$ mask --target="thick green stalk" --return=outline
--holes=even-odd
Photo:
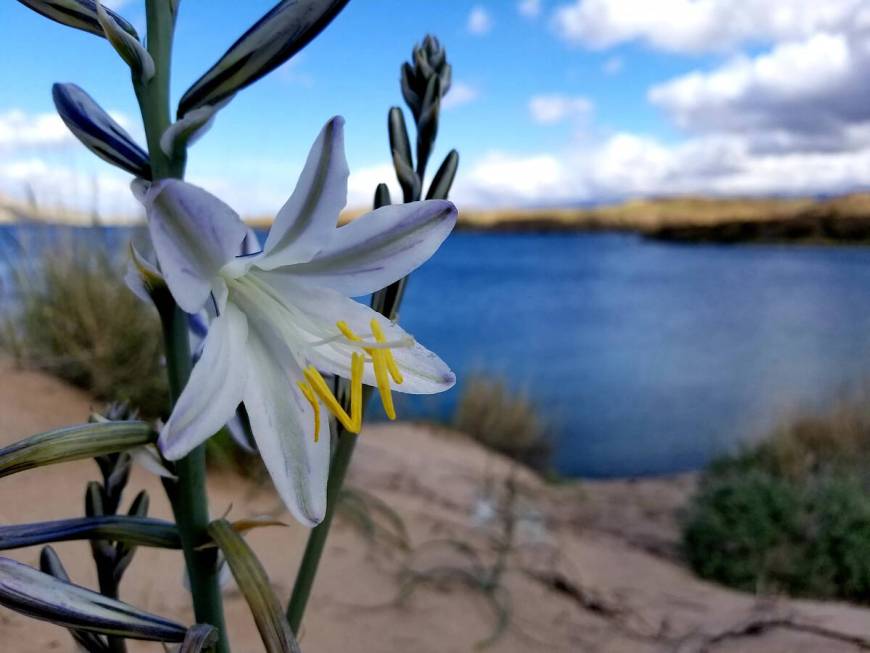
[[[196,622],[213,625],[220,635],[214,650],[218,653],[229,653],[215,549],[197,550],[207,537],[209,519],[206,489],[205,450],[201,445],[176,464],[177,481],[165,483],[181,537],[194,607]],[[147,46],[155,65],[155,74],[146,83],[134,78],[134,85],[140,105],[154,179],[184,176],[184,157],[172,160],[160,149],[160,138],[171,122],[169,103],[170,70],[175,17],[172,8],[173,0],[146,0]],[[162,322],[170,393],[173,405],[180,395],[190,374],[191,362],[186,314],[176,305],[169,292],[155,299]]]
[[[327,508],[323,521],[311,531],[294,585],[292,594],[287,609],[287,616],[292,632],[298,634],[302,619],[314,582],[330,529],[338,497],[344,481],[358,436],[345,430],[340,423],[335,422],[337,445],[330,466],[327,489]]]
[[[199,550],[200,545],[207,540],[209,517],[206,491],[205,448],[201,445],[176,464],[177,481],[168,481],[164,484],[170,500],[181,538],[197,623],[205,623],[214,626],[220,634],[215,650],[219,653],[228,653],[229,649],[226,633],[215,548]],[[166,292],[162,300],[157,302],[163,328],[170,393],[173,403],[177,400],[188,378],[191,367],[191,359],[189,347],[187,317]]]
[[[146,5],[147,33],[147,48],[154,61],[155,73],[149,81],[144,83],[134,77],[134,86],[139,102],[145,129],[150,161],[154,179],[172,177],[183,178],[185,159],[170,160],[160,147],[160,139],[165,130],[171,123],[169,103],[169,89],[171,60],[175,18],[172,11],[171,0],[147,0]]]

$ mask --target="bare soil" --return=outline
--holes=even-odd
[[[469,652],[504,625],[489,649],[498,652],[596,652],[843,652],[870,649],[870,610],[848,605],[742,594],[698,580],[679,561],[678,516],[695,482],[691,475],[656,479],[551,486],[455,433],[402,423],[369,426],[362,435],[352,467],[351,494],[334,526],[300,639],[305,652]],[[238,518],[268,514],[284,519],[290,526],[257,529],[247,536],[273,578],[276,594],[286,601],[307,531],[289,520],[269,487],[220,472],[213,475],[209,489],[212,514]],[[84,420],[92,405],[89,397],[52,378],[0,366],[0,446],[37,431]],[[87,461],[26,472],[0,480],[0,522],[8,524],[81,515],[85,482],[98,476],[96,465]],[[180,554],[141,548],[122,585],[122,598],[148,610],[189,623],[193,619],[183,584]],[[74,651],[72,640],[63,629],[0,608],[0,652]],[[243,599],[231,583],[226,589],[226,610],[234,651],[244,653],[264,650]],[[69,543],[56,546],[74,581],[95,586],[88,544]],[[159,482],[138,468],[131,477],[130,491],[149,488],[155,516],[170,516]],[[400,528],[376,500],[394,509],[407,532],[409,551],[396,544]],[[7,554],[36,565],[37,548]],[[161,653],[161,645],[136,643],[130,650]]]

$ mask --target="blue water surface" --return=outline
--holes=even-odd
[[[743,440],[761,435],[791,409],[821,402],[870,376],[870,249],[838,247],[672,245],[621,234],[578,234],[536,235],[456,233],[409,282],[400,322],[428,347],[438,352],[459,374],[458,388],[442,395],[414,398],[399,405],[404,417],[451,417],[465,378],[474,372],[501,376],[514,388],[528,393],[550,425],[556,450],[555,465],[562,474],[597,477],[660,473],[694,468]],[[100,237],[116,244],[128,238],[127,230],[102,230]],[[14,262],[13,248],[3,248],[7,268]],[[0,239],[9,240],[15,226],[0,228]],[[89,239],[97,239],[97,232],[84,232]]]

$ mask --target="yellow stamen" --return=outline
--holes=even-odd
[[[384,352],[380,350],[372,350],[370,353],[372,357],[375,374],[381,400],[387,417],[391,420],[397,419],[391,393],[388,374],[387,364],[385,360]]]
[[[396,384],[401,384],[403,381],[403,377],[390,350],[386,349],[384,352],[385,361],[391,376]],[[372,319],[370,324],[376,342],[381,343],[387,342],[380,325],[376,319]]]
[[[309,366],[304,372],[305,377],[313,391],[326,407],[342,424],[347,430],[353,433],[358,433],[361,428],[361,401],[358,406],[354,406],[352,401],[351,408],[353,415],[349,416],[337,400],[318,371],[313,366]],[[359,378],[361,383],[361,372]]]
[[[320,420],[320,412],[319,405],[317,398],[310,385],[306,382],[298,381],[297,384],[301,390],[304,396],[312,407],[314,414],[314,441],[319,442]]]
[[[364,358],[362,354],[352,353],[351,372],[351,414],[353,422],[357,427],[354,432],[358,433],[362,425],[362,381],[364,370]]]
[[[354,342],[360,342],[361,338],[354,333],[347,324],[347,323],[343,321],[336,322],[337,327],[345,337]]]
[[[387,417],[391,420],[397,419],[391,392],[388,374],[398,383],[402,383],[402,377],[389,349],[362,348],[371,357],[381,400]],[[361,338],[350,329],[346,322],[340,321],[335,325],[347,339],[353,342],[363,342]],[[371,323],[375,338],[378,343],[385,342],[384,334],[374,318]],[[336,416],[340,418],[336,412]]]

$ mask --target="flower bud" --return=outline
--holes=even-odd
[[[55,83],[52,88],[52,94],[55,106],[61,118],[76,138],[97,156],[141,178],[150,179],[152,174],[148,155],[118,123],[84,91],[73,83]]]
[[[170,642],[182,642],[188,630],[181,625],[164,618],[143,611],[123,602],[108,598],[90,590],[70,583],[7,558],[0,557],[0,604],[32,618],[49,621],[57,625],[123,637]]]
[[[412,50],[411,63],[403,63],[401,83],[403,95],[414,116],[416,122],[427,108],[425,99],[427,94],[427,90],[431,88],[433,78],[438,78],[440,85],[440,96],[436,99],[440,103],[440,98],[447,94],[451,84],[452,72],[451,65],[447,62],[446,51],[435,36],[427,35],[421,44],[416,45]]]
[[[287,61],[320,33],[345,6],[349,0],[282,0],[240,37],[214,65],[185,92],[179,103],[177,114],[180,119],[199,107],[220,105],[230,99],[235,93],[251,84]]]
[[[20,0],[18,1],[34,11],[56,22],[100,36],[106,37],[103,27],[98,18],[98,9],[94,0]],[[121,29],[133,37],[138,38],[136,31],[131,24],[119,15],[109,9],[105,11]]]

